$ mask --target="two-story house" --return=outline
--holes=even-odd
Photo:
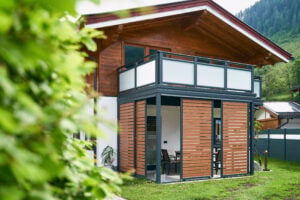
[[[86,15],[86,26],[104,31],[108,39],[97,40],[98,50],[90,55],[98,61],[97,75],[90,77],[91,85],[94,81],[98,92],[102,94],[100,102],[112,112],[120,126],[118,138],[115,138],[118,155],[118,169],[124,172],[135,168],[135,174],[159,182],[168,182],[238,176],[253,174],[253,132],[254,106],[262,104],[260,80],[254,77],[254,68],[279,62],[287,62],[292,58],[290,54],[257,32],[211,0],[191,0],[187,1],[158,5],[154,7],[146,7],[141,10],[133,9],[128,11],[128,16],[121,18],[113,13],[103,13]]]

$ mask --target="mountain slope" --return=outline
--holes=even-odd
[[[292,54],[295,60],[300,59],[300,0],[261,0],[244,11],[237,14],[240,19],[277,44]],[[280,63],[273,66],[266,66],[260,69],[256,69],[255,74],[263,77],[263,96],[265,100],[296,100],[291,95],[290,89],[295,85],[300,85],[300,62],[291,61],[290,63]]]
[[[238,13],[237,16],[246,23],[251,26],[259,32],[268,37],[272,40],[276,42],[284,42],[285,36],[292,37],[300,33],[300,0],[261,0],[255,4],[251,7],[242,12]]]

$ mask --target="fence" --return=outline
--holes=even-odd
[[[266,130],[263,130],[260,134],[258,139],[256,142],[256,148],[258,152],[262,155],[265,150],[268,150],[269,154],[268,153],[269,157],[285,160],[292,161],[296,161],[300,162],[300,129],[270,129]]]

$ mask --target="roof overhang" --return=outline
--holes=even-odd
[[[231,14],[220,6],[214,2],[210,0],[194,0],[190,1],[186,1],[166,4],[156,6],[155,8],[151,7],[147,7],[141,8],[143,12],[140,12],[135,9],[128,10],[129,15],[125,18],[121,18],[117,15],[112,13],[108,13],[87,15],[86,27],[95,28],[104,28],[119,25],[137,22],[141,22],[146,20],[157,19],[165,17],[179,15],[187,13],[191,13],[205,10],[210,13],[217,18],[254,42],[263,48],[267,51],[281,59],[281,61],[288,62],[292,58],[290,53],[287,52],[272,42]]]

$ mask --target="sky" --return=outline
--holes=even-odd
[[[155,5],[165,3],[176,2],[181,1],[183,0],[101,0],[101,4],[100,5],[96,5],[92,3],[86,1],[82,1],[77,7],[77,11],[81,14],[87,14],[105,12],[114,11],[124,9],[134,8],[139,7],[151,5]],[[259,0],[213,0],[217,3],[230,12],[235,15],[236,13],[249,7]]]

